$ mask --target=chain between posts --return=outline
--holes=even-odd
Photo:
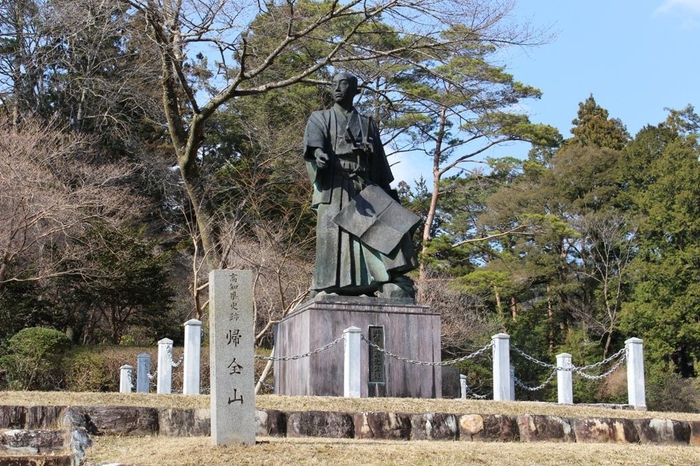
[[[541,361],[529,355],[515,346],[510,347],[517,353],[522,356],[527,360],[545,368],[553,370],[548,377],[543,383],[536,387],[531,387],[527,386],[516,377],[514,381],[517,386],[529,391],[536,391],[545,387],[556,375],[558,371],[569,371],[574,372],[589,380],[601,380],[607,377],[618,369],[627,358],[626,347],[624,347],[614,354],[603,360],[589,365],[578,367],[574,366],[566,367],[561,367]],[[604,373],[599,375],[591,375],[584,372],[584,371],[600,367],[613,361],[618,358],[617,363]]]
[[[575,366],[565,367],[559,367],[555,365],[541,361],[529,355],[516,347],[512,346],[511,347],[514,351],[529,361],[546,368],[554,370],[569,371],[578,372],[592,369],[606,364],[616,359],[626,352],[626,348],[622,348],[617,352],[604,360],[588,365],[579,367]]]
[[[279,357],[269,356],[255,355],[254,358],[257,359],[269,361],[283,361],[296,360],[304,358],[319,353],[328,349],[335,345],[343,340],[343,335],[333,341],[319,348],[309,352],[303,354],[291,356],[283,356]]]
[[[514,379],[514,383],[524,390],[530,391],[534,392],[542,389],[550,383],[554,378],[557,374],[557,370],[553,370],[550,374],[548,378],[540,385],[535,387],[531,387],[524,384],[521,380],[516,377]]]
[[[170,362],[171,366],[176,368],[180,366],[184,360],[184,353],[182,354],[180,358],[177,362],[172,359],[172,352],[173,350],[171,346],[170,346],[166,348],[166,353]]]
[[[489,342],[486,346],[466,356],[456,359],[438,362],[432,362],[415,360],[407,358],[394,354],[365,338],[364,335],[360,335],[362,340],[379,351],[389,356],[401,361],[417,365],[434,366],[445,366],[455,364],[467,360],[475,358],[489,349],[493,346],[493,342]]]
[[[517,386],[529,391],[536,391],[542,389],[556,377],[558,371],[571,371],[579,374],[583,377],[590,380],[601,380],[614,372],[626,361],[626,346],[604,360],[589,365],[578,367],[574,366],[566,367],[561,367],[541,361],[529,355],[515,346],[510,346],[513,350],[527,360],[552,371],[546,380],[541,384],[535,387],[529,387],[516,377],[514,381]],[[482,348],[468,355],[451,360],[436,362],[415,360],[392,353],[361,335],[361,339],[370,346],[391,357],[407,363],[425,366],[446,366],[476,358],[494,346],[492,340]],[[341,336],[333,341],[315,350],[300,355],[278,357],[270,356],[254,355],[255,359],[270,361],[284,361],[297,360],[317,354],[330,348],[342,341],[345,337]],[[618,358],[617,363],[604,373],[599,375],[591,375],[584,372],[607,364]],[[466,385],[466,389],[473,398],[484,399],[490,395],[478,395]],[[182,358],[177,364],[173,362],[175,368],[182,362]]]
[[[623,353],[617,363],[604,373],[596,376],[584,373],[580,370],[577,370],[576,373],[589,380],[600,380],[607,377],[616,371],[623,363],[627,358],[627,353]]]

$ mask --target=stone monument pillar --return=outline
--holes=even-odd
[[[213,445],[224,445],[237,443],[254,444],[256,428],[255,414],[254,373],[254,337],[252,283],[252,271],[213,270],[209,276],[210,302],[210,351],[211,407],[211,435]]]

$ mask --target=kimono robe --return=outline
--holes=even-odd
[[[372,119],[357,112],[354,108],[349,114],[337,104],[332,109],[313,112],[307,124],[304,139],[304,152],[308,173],[314,187],[312,206],[317,212],[316,261],[312,290],[354,295],[374,293],[382,283],[391,282],[393,278],[417,267],[417,261],[410,235],[405,234],[395,248],[388,254],[382,253],[361,242],[357,237],[339,227],[332,219],[363,189],[370,184],[377,185],[396,199],[396,194],[390,187],[393,178],[376,125]],[[316,167],[315,148],[320,148],[331,158],[324,168]]]

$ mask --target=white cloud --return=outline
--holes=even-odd
[[[700,0],[663,0],[662,4],[653,11],[653,16],[658,17],[664,16],[680,20],[680,26],[682,30],[693,31],[700,29]]]
[[[700,0],[664,0],[662,4],[655,10],[655,14],[684,13],[691,13],[700,14]]]

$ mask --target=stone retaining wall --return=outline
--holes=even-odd
[[[588,418],[582,419],[530,414],[517,415],[430,413],[417,414],[378,412],[348,413],[314,411],[288,412],[273,410],[257,410],[256,415],[258,436],[348,438],[402,440],[443,440],[507,442],[573,442],[669,444],[700,445],[700,421],[678,421],[667,419]],[[210,436],[210,414],[208,409],[192,409],[109,406],[79,406],[67,407],[45,406],[0,406],[0,429],[33,430],[59,429],[74,436],[83,431],[90,435],[131,435]],[[9,443],[5,432],[0,439],[0,452]]]

